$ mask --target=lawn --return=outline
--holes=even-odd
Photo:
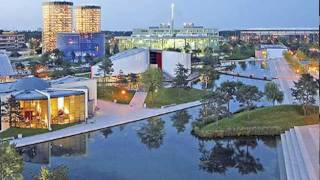
[[[134,91],[130,91],[125,88],[123,88],[112,86],[98,86],[97,95],[98,93],[98,99],[101,99],[107,101],[114,101],[116,98],[117,102],[117,103],[124,104],[129,104],[135,93]]]
[[[25,137],[31,136],[44,133],[51,132],[47,129],[43,129],[27,128],[10,128],[5,131],[0,133],[0,139],[2,139],[12,137],[17,137],[19,133],[20,134],[22,134],[24,138]],[[52,125],[52,131],[54,131],[69,127],[78,124],[76,123],[69,123],[71,124],[56,125]]]
[[[187,89],[181,88],[161,88],[159,91],[153,94],[154,97],[152,102],[152,97],[151,93],[148,93],[146,100],[147,107],[158,108],[162,106],[176,104],[180,104],[194,101],[199,100],[201,100],[203,97],[207,92],[203,90],[188,88]]]
[[[315,108],[313,115],[308,116],[304,118],[302,111],[301,106],[293,105],[280,105],[282,106],[268,107],[260,108],[249,111],[247,111],[236,114],[232,117],[223,119],[215,123],[211,123],[200,128],[196,127],[194,129],[194,133],[202,137],[212,137],[218,134],[224,136],[228,134],[233,135],[278,135],[284,131],[296,126],[306,125],[319,123],[318,108]],[[229,131],[239,131],[237,132],[227,132]],[[243,131],[243,133],[240,132]]]

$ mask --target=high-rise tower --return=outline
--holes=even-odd
[[[80,6],[76,8],[76,32],[85,33],[91,33],[100,32],[101,30],[101,7],[99,6]]]
[[[56,1],[52,2],[44,2],[42,6],[43,14],[43,32],[42,36],[43,40],[43,52],[53,51],[56,47],[56,36],[58,32],[72,32],[72,27],[73,17],[72,19],[73,12],[72,8],[73,4],[72,2],[59,1]]]

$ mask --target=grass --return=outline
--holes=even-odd
[[[203,90],[188,88],[187,89],[181,88],[161,88],[158,92],[153,94],[153,102],[152,100],[152,96],[149,92],[145,102],[147,105],[147,107],[155,108],[159,108],[162,106],[170,105],[175,104],[180,104],[194,101],[199,100],[201,100],[207,92]]]
[[[302,111],[301,106],[293,105],[280,105],[282,106],[268,107],[260,108],[252,110],[239,113],[230,118],[226,118],[214,123],[210,123],[202,127],[194,127],[194,133],[199,136],[208,138],[213,137],[216,135],[223,136],[232,135],[230,136],[237,135],[239,136],[244,135],[278,135],[287,130],[295,126],[309,125],[319,123],[318,107],[313,110],[313,114],[306,117],[304,117]],[[229,131],[235,131],[233,132],[227,132]]]
[[[117,87],[113,86],[98,86],[98,90],[97,91],[98,95],[98,99],[101,99],[107,101],[114,101],[116,98],[117,102],[117,103],[124,104],[129,104],[135,93],[134,91],[130,91],[124,88]],[[122,94],[122,91],[125,90],[125,94]]]
[[[47,129],[23,128],[10,128],[6,130],[5,131],[0,133],[0,139],[3,139],[12,137],[16,137],[19,135],[17,134],[22,134],[24,138],[25,137],[32,136],[34,135],[41,134],[49,132],[51,132]],[[69,123],[71,124],[53,125],[52,126],[52,131],[54,131],[66,128],[72,126],[76,125],[78,123]]]

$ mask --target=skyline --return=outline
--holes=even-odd
[[[175,3],[176,7],[175,18],[175,27],[182,27],[184,22],[192,22],[196,25],[201,25],[206,27],[222,29],[268,28],[313,27],[318,27],[318,12],[319,2],[316,0],[309,0],[306,2],[302,0],[284,0],[280,2],[276,0],[270,0],[267,2],[259,2],[256,0],[239,0],[235,2],[231,0],[202,0],[201,5],[195,0],[162,0],[158,2],[154,0],[137,0],[134,4],[130,4],[130,7],[126,6],[131,0],[108,0],[104,1],[98,0],[72,0],[74,7],[81,5],[97,5],[102,7],[102,30],[131,30],[134,28],[144,28],[170,22],[170,10],[171,3]],[[0,2],[7,6],[0,6],[0,29],[7,30],[35,30],[42,27],[42,4],[43,0],[22,1],[20,0],[1,0]],[[212,12],[212,16],[208,16],[208,12]]]

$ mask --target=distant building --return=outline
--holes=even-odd
[[[259,50],[258,48],[255,52],[255,57],[261,59],[275,59],[282,58],[284,53],[284,52],[288,51],[288,48],[286,46],[282,45],[273,45],[268,44],[264,45],[260,45]]]
[[[0,32],[0,50],[8,50],[6,51],[18,50],[25,46],[25,38],[24,34],[20,34],[15,32]]]
[[[58,33],[57,36],[57,48],[64,53],[64,55],[66,59],[75,61],[82,60],[84,56],[89,55],[93,57],[103,57],[105,54],[105,34],[103,33]]]
[[[152,49],[136,48],[137,49],[132,49],[121,52],[115,55],[110,57],[111,62],[112,60],[114,70],[112,76],[117,76],[121,74],[125,75],[134,74],[139,74],[144,72],[150,67],[156,67],[162,70],[163,72],[172,77],[175,77],[175,70],[177,67],[176,65],[179,63],[183,65],[191,74],[191,54],[171,51],[165,51]],[[101,71],[99,67],[101,64],[100,62],[92,67],[92,77],[103,77],[103,71]]]
[[[75,24],[76,22],[76,32],[83,33],[93,33],[100,32],[101,30],[101,7],[99,6],[78,6],[76,9],[75,15],[76,17]]]
[[[73,8],[72,10],[73,3],[71,2],[59,1],[54,1],[52,2],[44,2],[42,6],[43,12],[43,33],[42,37],[43,43],[43,52],[47,52],[56,49],[56,45],[57,33],[68,32],[68,33],[72,32],[73,17]]]
[[[240,39],[243,41],[247,42],[251,42],[268,43],[274,41],[282,40],[282,39],[288,42],[297,42],[314,43],[318,43],[319,39],[319,29],[317,28],[257,28],[253,29],[250,29],[240,30]]]

